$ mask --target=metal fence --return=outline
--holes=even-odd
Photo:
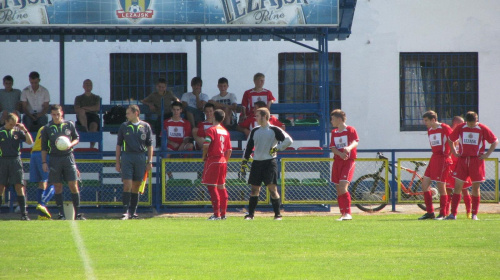
[[[161,176],[162,204],[167,205],[171,204],[182,205],[211,205],[210,197],[207,187],[201,184],[201,180],[204,164],[201,159],[192,159],[187,158],[181,159],[172,159],[168,158],[161,161]],[[226,188],[228,193],[229,198],[228,205],[238,205],[247,204],[249,199],[251,188],[247,183],[248,174],[241,174],[240,170],[241,160],[235,159],[230,159],[227,166]],[[259,196],[259,202],[269,203],[269,195],[266,187],[262,187]],[[248,165],[251,166],[251,160]]]
[[[423,203],[422,182],[421,180],[428,164],[430,159],[428,158],[398,158],[397,171],[398,201],[400,203]],[[485,165],[486,181],[481,184],[481,202],[498,202],[498,158],[489,158],[485,160]],[[432,182],[431,188],[434,202],[439,202],[439,196],[435,182]]]
[[[337,192],[335,186],[331,181],[331,170],[334,159],[328,158],[281,158],[281,180],[280,180],[282,200],[283,204],[309,204],[320,203],[325,204],[336,203],[337,197]],[[356,159],[354,176],[352,182],[349,187],[353,203],[358,203],[362,204],[371,203],[388,203],[389,192],[388,175],[388,161],[380,159]],[[385,168],[384,172],[380,167]]]
[[[122,205],[123,184],[119,173],[115,169],[115,160],[81,160],[77,159],[76,163],[81,175],[79,181],[81,205]],[[148,182],[144,194],[139,196],[139,205],[148,206],[152,206],[152,177],[150,173]],[[26,186],[28,204],[36,204],[37,202],[33,200],[36,196],[37,183],[30,183]],[[66,183],[63,183],[63,197],[65,201],[71,202],[71,193]],[[25,171],[30,170],[30,164],[29,159],[23,159],[23,167]],[[25,180],[29,183],[29,172],[25,172]],[[53,201],[51,205],[55,204]]]

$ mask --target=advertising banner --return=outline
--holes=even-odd
[[[5,25],[76,25],[80,26],[93,25],[141,25],[164,26],[199,26],[214,27],[231,25],[254,26],[338,26],[339,10],[338,0],[0,0],[0,26]]]

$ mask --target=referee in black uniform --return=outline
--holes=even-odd
[[[122,123],[119,129],[118,134],[116,150],[116,171],[121,172],[121,176],[124,186],[122,199],[125,212],[122,217],[121,220],[133,219],[137,219],[136,211],[139,197],[139,189],[145,173],[150,171],[152,167],[153,150],[152,143],[152,131],[149,123],[139,120],[140,108],[136,105],[130,105],[126,111],[127,122]]]
[[[2,195],[7,185],[13,184],[16,190],[18,203],[22,214],[21,220],[29,220],[26,209],[26,204],[23,175],[23,168],[20,156],[20,144],[25,141],[27,144],[31,145],[33,141],[25,126],[21,123],[18,123],[18,116],[13,113],[8,113],[4,126],[0,128],[0,206],[2,202]]]
[[[57,219],[62,220],[66,219],[63,206],[63,186],[62,181],[64,180],[68,183],[71,193],[74,210],[74,220],[85,220],[80,212],[80,195],[77,182],[78,172],[73,152],[73,147],[79,143],[79,136],[73,122],[64,120],[64,114],[61,105],[56,104],[51,106],[50,110],[52,119],[45,127],[41,133],[42,166],[44,172],[49,172],[48,181],[54,185],[55,191],[55,196],[56,204],[59,210],[59,215]],[[63,151],[56,148],[56,140],[60,137],[68,137],[71,143],[68,149]],[[51,155],[49,164],[47,164],[47,154]]]
[[[255,118],[260,126],[255,127],[250,133],[244,154],[241,168],[243,173],[248,167],[248,160],[252,152],[254,153],[253,161],[248,182],[252,187],[251,195],[249,201],[249,214],[245,216],[245,220],[253,220],[255,209],[258,203],[259,194],[262,183],[267,186],[270,192],[273,209],[275,213],[274,220],[281,220],[279,194],[277,190],[277,182],[278,170],[276,160],[276,153],[285,149],[294,142],[289,135],[279,127],[274,126],[269,123],[270,113],[268,109],[264,107],[256,110]]]

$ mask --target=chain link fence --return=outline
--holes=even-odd
[[[337,197],[337,192],[335,186],[331,181],[331,170],[334,159],[328,158],[281,158],[281,177],[280,184],[283,204],[305,204],[318,203],[327,204],[336,203]],[[351,183],[349,189],[352,199],[352,203],[361,204],[376,204],[387,203],[389,190],[387,170],[388,161],[379,159],[356,159],[355,172]]]
[[[114,160],[90,160],[76,159],[77,168],[81,173],[79,183],[81,205],[122,205],[123,184],[120,175],[116,170]],[[30,164],[29,159],[23,159],[23,166],[25,173],[24,178],[27,183],[26,190],[27,194],[28,204],[37,204],[36,195],[38,183],[29,182],[29,176]],[[144,205],[148,206],[152,205],[152,181],[150,176],[144,194],[140,195],[139,200],[139,205]],[[71,202],[71,193],[65,181],[63,184],[63,197],[66,202]],[[51,201],[49,205],[55,205],[55,201]],[[52,185],[49,181],[48,186]]]
[[[398,202],[401,203],[423,203],[422,183],[422,179],[430,159],[428,158],[399,158],[397,166]],[[486,181],[481,184],[481,202],[498,202],[498,158],[490,158],[485,160],[485,165]],[[431,191],[433,195],[433,199],[435,203],[439,203],[439,194],[436,182],[432,182],[431,187]]]
[[[201,184],[201,180],[204,166],[204,162],[200,159],[180,159],[174,158],[170,159],[162,159],[161,172],[162,204],[167,205],[171,204],[180,205],[211,205],[210,197],[207,187]],[[242,175],[240,171],[241,163],[241,159],[230,159],[227,166],[226,187],[229,198],[228,204],[237,205],[242,205],[247,204],[250,196],[251,188],[247,183],[249,173]],[[259,202],[269,203],[269,196],[266,187],[262,186],[259,196]],[[251,160],[248,165],[251,167]]]

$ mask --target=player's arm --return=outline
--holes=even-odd
[[[495,142],[494,140],[494,142],[490,144],[490,148],[488,150],[485,154],[479,156],[480,159],[487,159],[495,149],[498,144],[498,140],[497,138]]]
[[[202,159],[204,162],[207,158],[208,150],[210,144],[212,140],[210,136],[207,135],[205,138],[203,145],[202,155]]]
[[[276,147],[278,151],[283,151],[293,143],[291,136],[280,128],[274,126],[272,127],[271,127],[275,133],[275,137],[278,142],[279,140],[279,144]]]
[[[230,149],[228,150],[226,150],[224,154],[224,156],[227,162],[230,158],[232,153],[232,150]]]
[[[350,151],[358,146],[358,141],[356,140],[351,143],[351,144],[344,148],[344,152],[347,156],[350,152]]]
[[[16,124],[16,125],[19,129],[21,131],[25,134],[25,141],[28,145],[32,145],[33,144],[33,140],[30,133],[28,131],[24,125],[25,124],[19,123]]]
[[[146,171],[148,171],[148,172],[152,169],[153,157],[153,148],[150,144],[147,148],[147,155],[148,159],[146,165]]]
[[[71,139],[72,139],[70,147],[71,148],[75,146],[79,143],[79,135],[76,130],[76,128],[73,123],[74,122],[70,122],[71,126]]]

